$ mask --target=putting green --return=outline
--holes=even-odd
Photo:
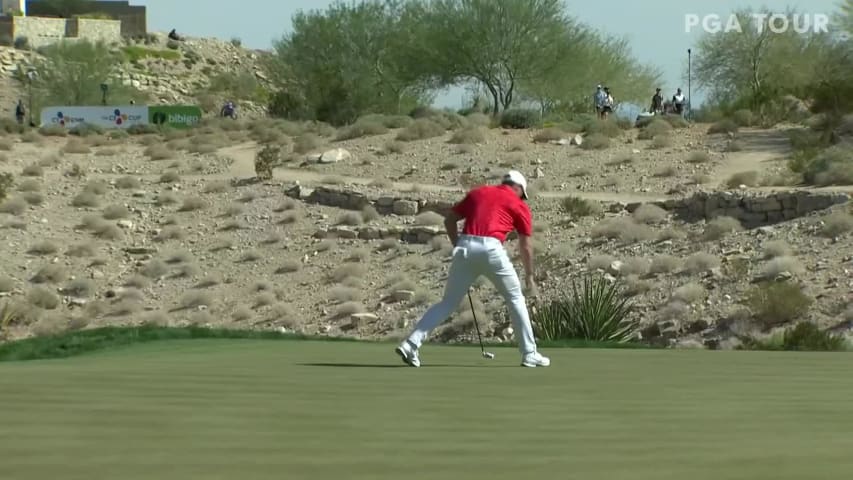
[[[0,364],[0,477],[11,480],[292,479],[488,479],[725,480],[847,479],[853,471],[852,357],[847,354],[635,350],[551,349],[552,366],[546,369],[522,369],[515,349],[498,348],[494,360],[481,359],[477,348],[427,346],[422,353],[422,369],[403,367],[390,345],[285,341],[196,340],[159,342],[67,359]]]

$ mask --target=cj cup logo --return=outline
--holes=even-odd
[[[51,123],[57,124],[64,127],[70,123],[80,123],[85,121],[82,117],[78,117],[68,116],[64,114],[65,113],[61,112],[57,112],[56,116],[51,119]]]
[[[117,126],[120,126],[129,121],[133,122],[141,120],[142,116],[140,115],[132,115],[120,112],[120,109],[115,109],[112,115],[106,116],[102,118],[107,121],[112,122]]]

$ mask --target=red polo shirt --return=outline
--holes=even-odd
[[[529,207],[509,186],[503,185],[496,186],[485,186],[474,189],[467,194],[464,199],[451,209],[465,220],[463,234],[478,236],[487,236],[496,238],[504,242],[508,233],[515,230],[522,236],[532,236],[532,217]]]

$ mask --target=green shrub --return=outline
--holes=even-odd
[[[266,181],[272,180],[274,167],[280,163],[281,155],[281,149],[279,146],[271,145],[265,145],[262,149],[257,152],[254,164],[256,175],[259,179]]]
[[[176,61],[181,59],[181,53],[171,50],[151,49],[139,46],[127,46],[122,49],[122,51],[127,62],[134,63],[146,58],[152,58]]]
[[[515,129],[529,129],[538,126],[541,122],[541,115],[538,111],[529,109],[511,109],[504,111],[501,115],[499,124],[502,128]]]
[[[554,301],[536,312],[532,319],[537,328],[540,338],[547,340],[555,340],[578,339],[624,343],[630,340],[638,328],[638,322],[628,319],[631,309],[630,300],[622,293],[617,285],[600,276],[585,276],[581,289],[573,280],[568,298]]]
[[[737,133],[739,129],[738,125],[733,120],[729,119],[723,119],[713,124],[708,130],[708,134],[720,134]]]
[[[806,295],[797,284],[786,282],[764,282],[755,287],[747,294],[746,303],[755,318],[766,328],[784,324],[799,319],[806,313],[813,302],[811,298]]]
[[[751,126],[755,124],[755,116],[753,112],[747,109],[736,110],[732,115],[732,120],[740,127],[747,127]]]

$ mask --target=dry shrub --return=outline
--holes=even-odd
[[[246,263],[250,263],[255,262],[263,258],[263,255],[259,252],[255,250],[249,250],[242,255],[239,262]]]
[[[708,241],[716,241],[721,239],[731,233],[742,231],[743,228],[739,220],[732,217],[722,216],[713,219],[707,223],[703,234],[703,238]]]
[[[822,224],[820,230],[820,234],[826,237],[835,238],[845,234],[853,230],[853,217],[848,213],[841,211],[836,211],[822,218]]]
[[[336,136],[336,140],[339,141],[355,139],[370,136],[382,135],[388,132],[388,128],[386,126],[379,122],[368,119],[359,119],[355,123],[340,130]]]
[[[788,256],[780,256],[782,257],[777,257],[767,262],[762,270],[762,277],[769,280],[775,279],[786,273],[795,276],[803,275],[805,273],[805,269],[801,263],[796,258]]]
[[[400,245],[398,240],[393,238],[386,238],[381,241],[377,249],[379,251],[388,251],[395,250],[399,249]]]
[[[670,178],[676,176],[678,172],[674,166],[665,166],[656,170],[653,175],[659,178]]]
[[[62,314],[56,313],[47,313],[39,316],[35,323],[32,326],[32,332],[37,337],[49,337],[61,334],[68,329],[68,318]]]
[[[653,274],[661,274],[670,273],[676,271],[680,268],[681,262],[679,258],[669,255],[658,255],[658,256],[653,257],[649,272]]]
[[[379,189],[389,189],[393,186],[393,182],[391,180],[384,178],[378,178],[373,180],[372,180],[369,186]]]
[[[689,185],[701,185],[709,183],[713,179],[710,175],[698,173],[691,176],[687,183]]]
[[[587,136],[581,145],[582,148],[586,150],[602,150],[606,149],[610,147],[611,141],[609,137],[603,134],[599,133],[595,133]]]
[[[616,258],[610,255],[594,255],[589,258],[588,263],[588,267],[593,270],[609,270],[611,266],[616,260]]]
[[[629,244],[651,240],[655,238],[655,231],[646,225],[639,224],[628,218],[616,218],[606,220],[593,227],[591,234],[592,238],[618,239],[624,243]]]
[[[45,199],[44,195],[38,192],[25,192],[20,196],[30,205],[36,206],[44,203]]]
[[[399,132],[396,138],[398,141],[407,142],[432,138],[440,136],[444,134],[445,128],[441,125],[428,118],[419,118],[411,124]]]
[[[144,155],[153,161],[167,160],[175,157],[174,152],[166,145],[160,143],[154,144],[147,147],[144,152]]]
[[[341,304],[336,308],[334,316],[336,318],[343,318],[348,317],[354,314],[367,312],[365,308],[361,303],[355,302],[346,302]]]
[[[634,297],[649,292],[654,287],[654,283],[650,281],[641,279],[636,275],[630,275],[625,278],[623,293],[628,297]]]
[[[720,267],[720,259],[717,257],[711,254],[703,252],[698,252],[685,259],[685,267],[687,271],[693,274],[698,274],[707,272]]]
[[[657,137],[670,134],[672,127],[668,122],[658,119],[654,119],[642,128],[639,133],[637,138],[641,140],[652,140]]]
[[[123,283],[123,286],[128,287],[139,289],[143,289],[147,287],[151,282],[149,278],[145,276],[139,274],[135,274],[128,279]]]
[[[87,154],[91,152],[90,147],[80,140],[76,138],[72,138],[67,141],[66,145],[62,149],[63,153],[70,154]]]
[[[23,181],[18,185],[17,190],[20,192],[37,192],[41,191],[42,185],[40,181],[33,179],[28,179]]]
[[[624,276],[633,275],[642,276],[648,274],[650,269],[650,261],[641,257],[633,257],[627,259],[624,261],[619,273]]]
[[[292,224],[298,222],[301,216],[300,216],[299,212],[295,211],[291,211],[284,214],[281,218],[278,223],[283,225]]]
[[[89,298],[94,294],[96,287],[94,283],[90,280],[82,278],[78,278],[71,281],[63,287],[63,292],[68,295],[78,298]]]
[[[535,135],[533,139],[534,143],[547,143],[553,141],[558,141],[564,137],[564,132],[559,129],[555,128],[547,128],[542,130]]]
[[[83,191],[90,194],[99,196],[107,193],[109,189],[109,185],[103,181],[99,180],[90,180],[84,187]]]
[[[349,279],[362,279],[366,274],[366,269],[361,264],[355,263],[348,263],[339,267],[332,272],[331,277],[332,280],[337,283],[341,283]]]
[[[367,261],[370,257],[370,252],[366,249],[361,248],[353,251],[345,258],[345,262],[363,262]]]
[[[201,210],[206,207],[206,202],[199,197],[191,197],[184,200],[178,211],[185,212],[189,212]]]
[[[668,217],[668,212],[659,206],[652,204],[643,204],[633,212],[633,217],[636,222],[644,224],[659,224],[665,222]]]
[[[181,298],[179,304],[181,308],[188,309],[202,307],[209,307],[213,305],[213,297],[206,292],[196,291],[191,291],[184,294]]]
[[[155,237],[155,241],[162,242],[174,240],[183,240],[186,236],[185,232],[177,225],[171,225],[164,227]]]
[[[285,260],[282,264],[275,272],[277,274],[284,274],[298,272],[301,268],[300,262],[293,260]]]
[[[161,278],[165,276],[169,273],[169,268],[167,264],[161,260],[157,259],[153,259],[148,262],[141,268],[139,273],[145,277],[153,279]]]
[[[294,138],[293,152],[299,154],[306,154],[319,148],[321,144],[321,139],[316,135],[312,133],[307,133]]]
[[[103,218],[107,220],[115,220],[127,218],[130,216],[130,212],[125,205],[110,205],[104,209],[103,214]]]
[[[47,283],[56,284],[66,281],[68,275],[66,270],[62,265],[54,264],[48,264],[39,269],[35,275],[29,280],[33,283],[38,284],[43,284]]]
[[[328,175],[320,179],[320,183],[327,185],[340,185],[346,182],[343,177],[336,175]]]
[[[22,198],[18,197],[13,197],[15,198],[10,198],[0,203],[0,213],[3,213],[17,216],[22,214],[26,211],[28,207],[28,203]]]
[[[253,317],[253,313],[250,307],[243,305],[235,307],[231,316],[233,321],[240,322],[247,321]]]
[[[11,278],[5,277],[0,277],[0,293],[5,293],[12,292],[15,287],[15,282]]]
[[[356,288],[341,286],[334,286],[329,291],[329,299],[337,303],[341,303],[355,301],[359,301],[361,298],[361,290]]]
[[[158,206],[163,206],[176,204],[180,201],[177,195],[171,192],[161,192],[156,198],[154,203]]]
[[[280,202],[273,210],[273,211],[278,213],[295,209],[297,205],[296,201],[290,198],[286,198]]]
[[[166,171],[160,176],[159,181],[161,183],[178,183],[180,180],[180,175],[175,171]]]
[[[650,148],[655,149],[663,149],[672,147],[673,143],[672,137],[669,135],[661,135],[654,137],[650,145]]]
[[[246,229],[247,225],[243,222],[239,220],[230,220],[223,225],[220,229],[222,231],[234,231]]]
[[[295,310],[289,304],[280,302],[275,304],[271,307],[269,312],[268,321],[272,322],[279,325],[292,330],[299,326],[301,318]]]
[[[228,182],[221,180],[213,181],[206,183],[202,193],[223,193],[229,190],[229,186]]]
[[[82,208],[97,208],[100,204],[100,200],[98,196],[93,193],[86,191],[84,191],[75,196],[72,200],[71,205],[75,207]]]
[[[439,226],[444,224],[444,218],[442,215],[432,211],[427,211],[419,214],[415,217],[415,224],[425,226]]]
[[[137,178],[130,176],[125,176],[116,180],[115,186],[120,189],[137,189],[141,188],[141,182]]]
[[[337,222],[338,225],[357,226],[362,224],[363,220],[362,215],[357,212],[345,212],[338,217]]]
[[[764,244],[764,258],[769,260],[780,257],[786,257],[791,255],[792,251],[791,247],[787,242],[779,240],[774,241],[769,241]]]
[[[402,142],[396,141],[389,141],[384,145],[383,152],[386,154],[394,153],[395,154],[401,154],[405,152],[405,146]]]
[[[707,292],[703,286],[695,282],[693,283],[689,283],[675,289],[672,296],[673,299],[688,305],[697,303],[705,299]]]
[[[696,151],[689,154],[687,158],[687,162],[693,164],[702,164],[707,163],[711,161],[710,155],[706,152]]]
[[[24,143],[42,143],[42,137],[35,131],[27,131],[21,135],[21,141]]]
[[[44,175],[44,170],[40,165],[36,164],[31,164],[26,166],[22,170],[22,175],[29,177],[40,177]]]
[[[31,246],[27,253],[35,255],[50,255],[54,254],[58,252],[59,248],[56,243],[48,240],[44,240],[38,242]]]
[[[755,187],[759,185],[759,172],[755,171],[747,171],[733,174],[726,182],[725,187],[732,189],[736,189],[741,187],[741,185],[748,187]]]
[[[117,225],[105,222],[103,222],[96,225],[92,230],[92,234],[96,237],[103,240],[119,240],[123,238],[123,232]]]
[[[27,302],[32,306],[47,310],[52,310],[57,308],[60,304],[60,300],[58,296],[54,294],[51,290],[43,287],[35,287],[27,293]]]
[[[467,128],[455,132],[447,143],[459,145],[470,145],[484,143],[486,139],[485,132],[482,128],[477,127]]]
[[[254,304],[255,308],[259,308],[271,305],[276,302],[276,297],[271,293],[266,292],[260,294],[256,296],[255,302]]]

